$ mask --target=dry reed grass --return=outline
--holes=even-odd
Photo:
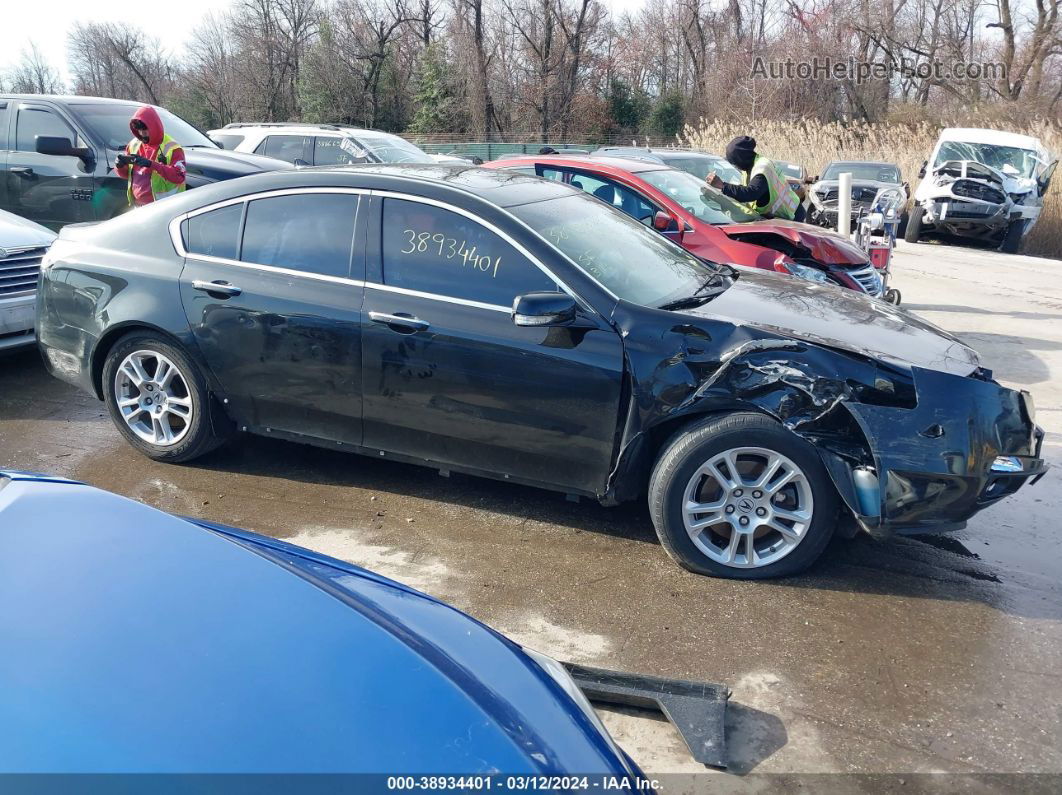
[[[839,123],[766,121],[745,125],[721,121],[703,121],[696,127],[688,125],[679,137],[682,145],[720,154],[735,135],[750,134],[757,140],[757,150],[768,156],[805,165],[811,175],[820,173],[827,163],[836,159],[857,159],[882,160],[897,163],[914,190],[918,181],[917,172],[930,153],[943,126],[927,122],[843,124]],[[1061,178],[1055,179],[1046,196],[1041,218],[1027,239],[1023,252],[1031,255],[1062,258],[1062,191]],[[1009,125],[1000,128],[1037,136],[1054,156],[1062,155],[1062,130],[1057,126],[1040,122],[1019,126]]]

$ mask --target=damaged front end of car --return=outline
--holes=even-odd
[[[975,161],[947,161],[933,168],[928,181],[932,187],[920,190],[920,203],[923,209],[922,225],[943,233],[977,239],[996,241],[1004,235],[1011,220],[1017,213],[1012,199],[1006,192],[1003,178],[996,170]]]
[[[706,415],[743,411],[764,412],[816,448],[848,511],[858,527],[877,537],[961,529],[972,515],[1041,477],[1047,466],[1039,456],[1044,433],[1036,426],[1030,395],[1000,386],[983,370],[971,365],[968,376],[916,366],[841,347],[828,340],[786,338],[760,326],[730,324],[692,317],[689,322],[653,329],[635,324],[625,329],[633,398],[620,441],[619,463],[610,484],[610,498],[629,499],[658,446],[690,421]],[[660,334],[673,337],[673,355],[663,360],[653,357],[660,347]]]

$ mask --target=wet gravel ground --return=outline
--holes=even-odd
[[[804,576],[783,581],[743,583],[697,577],[674,566],[657,543],[643,505],[609,509],[543,491],[477,479],[248,436],[188,466],[159,465],[136,454],[115,432],[100,402],[46,376],[34,351],[0,358],[0,465],[67,475],[170,511],[232,524],[288,540],[367,566],[440,596],[521,641],[560,658],[609,668],[727,683],[733,690],[728,729],[731,774],[778,773],[1062,772],[1062,488],[1062,290],[1056,277],[1062,263],[933,245],[900,246],[894,280],[910,308],[974,344],[1002,382],[1032,389],[1048,438],[1044,453],[1056,468],[1040,484],[977,516],[966,531],[947,536],[833,542],[821,563]],[[605,720],[622,745],[648,772],[700,771],[670,726],[641,712],[606,711]]]

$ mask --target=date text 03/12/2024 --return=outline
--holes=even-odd
[[[388,776],[386,782],[386,791],[486,791],[509,792],[544,791],[603,791],[656,792],[661,784],[655,779],[632,776],[599,775],[595,776],[523,775],[507,775],[501,776],[479,775],[460,776],[454,775]]]

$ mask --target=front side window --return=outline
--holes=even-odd
[[[240,259],[246,262],[335,277],[349,277],[351,256],[358,197],[352,194],[300,193],[252,200],[248,204]]]
[[[509,308],[515,297],[526,293],[558,290],[556,283],[506,241],[474,220],[448,210],[424,203],[388,198],[383,204],[383,282],[388,285]]]
[[[16,147],[17,151],[36,152],[36,136],[46,136],[65,137],[76,145],[76,135],[67,123],[59,116],[50,110],[38,108],[19,108],[16,124]]]
[[[139,106],[132,104],[120,103],[110,104],[98,102],[86,103],[72,101],[69,107],[76,118],[103,140],[107,148],[113,150],[122,150],[132,138],[129,122]],[[203,133],[178,116],[163,108],[155,107],[163,125],[164,131],[186,149],[196,147],[214,149],[218,146]]]
[[[214,257],[234,260],[238,258],[240,231],[244,205],[240,203],[227,206],[191,217],[184,222],[182,232],[185,250],[190,254]]]
[[[542,235],[573,262],[619,298],[645,306],[659,306],[676,298],[690,295],[709,277],[718,272],[716,268],[698,259],[660,234],[584,195],[574,194],[569,196],[510,207],[510,211]]]
[[[572,172],[570,184],[620,210],[635,219],[647,225],[651,224],[654,215],[658,208],[633,191],[615,182],[582,172]],[[561,179],[561,173],[555,169],[545,168],[541,171],[543,177],[551,179]]]
[[[269,135],[255,148],[255,153],[282,160],[294,164],[297,159],[305,161],[307,149],[311,139],[307,136],[291,135]]]
[[[336,136],[316,136],[314,140],[313,164],[317,166],[326,165],[342,165],[367,162],[367,153],[348,138]]]

